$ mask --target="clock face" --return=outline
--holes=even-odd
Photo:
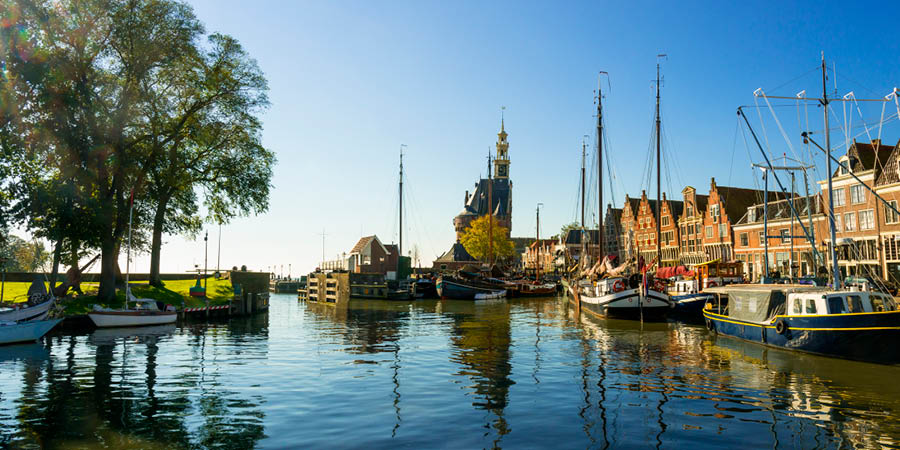
[[[507,174],[507,167],[504,165],[502,165],[498,167],[498,174],[501,176],[506,176]]]

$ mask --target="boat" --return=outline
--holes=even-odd
[[[436,288],[436,284],[434,280],[430,278],[417,278],[415,282],[415,296],[417,299],[424,298],[437,298],[438,296]]]
[[[680,265],[677,269],[681,277],[674,282],[668,293],[673,304],[673,313],[681,318],[702,320],[702,309],[707,302],[712,299],[712,295],[703,291],[708,288],[740,283],[743,281],[742,270],[742,262],[731,262],[725,263],[717,259],[698,264],[689,272],[682,274]]]
[[[712,332],[775,347],[835,357],[886,364],[900,364],[900,347],[892,344],[900,340],[900,311],[892,297],[884,293],[835,289],[805,285],[742,284],[706,289],[716,297],[704,308],[703,313],[707,328]]]
[[[466,300],[476,300],[476,295],[495,295],[502,292],[502,297],[506,297],[507,291],[501,288],[501,289],[476,285],[470,281],[455,277],[447,276],[441,276],[437,279],[436,288],[438,294],[441,299]]]
[[[639,268],[643,274],[623,275],[631,266],[629,262],[614,268],[608,258],[597,258],[598,262],[588,270],[584,270],[586,255],[583,249],[581,260],[582,270],[580,279],[571,280],[568,284],[574,302],[583,310],[599,316],[617,318],[645,320],[660,320],[665,318],[673,307],[661,278],[654,279],[650,270],[654,263]],[[597,111],[597,161],[602,161],[598,165],[598,204],[601,211],[603,205],[602,160],[603,127],[602,116],[602,93],[598,82]],[[659,64],[657,64],[656,141],[656,158],[660,159]],[[584,232],[584,217],[585,153],[583,144],[582,161],[582,232]],[[603,220],[601,216],[599,225],[600,235],[599,247],[602,255]],[[660,235],[660,208],[656,208],[657,237]],[[660,198],[659,174],[657,170],[657,198]],[[656,261],[660,261],[660,249],[658,245]]]
[[[63,319],[51,319],[49,320],[33,320],[16,322],[8,321],[0,322],[0,345],[27,342],[33,342],[41,338],[56,326]],[[42,315],[46,316],[46,312]]]
[[[168,305],[163,302],[144,298],[137,298],[132,294],[129,282],[133,205],[133,200],[129,212],[128,250],[126,259],[125,290],[125,304],[122,309],[106,308],[94,304],[93,310],[87,315],[98,328],[121,327],[130,327],[167,324],[174,323],[178,317],[174,306]]]
[[[533,281],[522,281],[517,284],[516,295],[523,297],[544,297],[555,296],[558,290],[558,286],[556,283],[552,283]]]
[[[45,317],[55,303],[55,297],[51,294],[47,292],[43,282],[39,280],[35,280],[29,288],[27,295],[28,299],[25,303],[14,304],[10,307],[0,309],[0,322],[16,322],[23,321],[34,320]]]

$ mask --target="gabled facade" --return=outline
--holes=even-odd
[[[620,248],[619,253],[622,260],[630,260],[635,258],[637,254],[637,217],[641,200],[631,198],[626,194],[619,225],[619,240]]]
[[[881,251],[879,261],[882,265],[883,277],[893,281],[900,281],[900,217],[895,210],[900,210],[900,141],[898,141],[876,179],[875,191],[891,205],[890,207],[879,201],[873,209],[878,225],[878,247]]]
[[[747,208],[764,202],[765,191],[760,190],[722,186],[716,184],[715,178],[711,178],[709,195],[707,199],[707,206],[704,212],[702,241],[705,254],[709,260],[721,259],[723,261],[730,261],[734,259],[734,246],[732,228],[732,224],[737,222],[746,212]],[[769,202],[777,200],[784,197],[776,192],[768,192]]]
[[[623,209],[613,208],[611,204],[608,204],[603,224],[604,228],[603,255],[613,255],[620,259],[620,242],[621,234],[620,232]]]
[[[707,208],[708,196],[699,194],[693,186],[687,186],[682,191],[684,209],[678,220],[681,261],[685,264],[690,265],[702,263],[707,259],[703,244],[703,236],[704,214]]]
[[[665,192],[663,192],[660,212],[661,254],[661,262],[659,267],[670,267],[679,265],[681,261],[679,242],[679,227],[677,221],[678,217],[683,214],[684,204],[682,201],[676,201],[668,200]]]
[[[393,253],[387,246],[382,244],[380,240],[376,235],[361,238],[351,250],[347,256],[347,270],[354,273],[371,273],[386,274],[390,271],[396,271],[398,266],[398,256],[395,245]]]

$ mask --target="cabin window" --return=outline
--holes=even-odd
[[[849,309],[851,313],[860,313],[864,312],[864,311],[860,297],[855,295],[847,296],[848,301]]]
[[[817,312],[816,304],[814,299],[807,299],[806,302],[806,311],[805,309],[806,314],[816,314]]]
[[[871,302],[872,300],[873,311],[880,312],[886,311],[884,299],[883,299],[879,297],[872,297]]]
[[[802,304],[802,299],[794,299],[793,302],[792,314],[802,314],[802,309],[803,311]]]
[[[831,314],[839,314],[844,312],[844,303],[841,297],[828,297],[828,312]]]

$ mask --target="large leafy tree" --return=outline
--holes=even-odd
[[[198,198],[202,198],[211,219],[221,225],[235,216],[261,212],[267,209],[274,154],[260,144],[261,123],[255,115],[268,105],[266,81],[256,65],[233,38],[220,35],[211,35],[207,52],[188,62],[191,66],[178,68],[178,72],[165,80],[174,96],[160,97],[148,104],[148,124],[159,134],[171,134],[174,138],[159,142],[162,147],[161,156],[150,170],[149,194],[154,203],[151,251],[151,284],[161,285],[160,274],[162,233],[192,233],[200,230]]]
[[[461,237],[460,241],[463,245],[468,253],[477,259],[483,261],[490,261],[490,247],[493,246],[493,255],[495,261],[513,257],[515,252],[514,243],[507,237],[508,233],[507,229],[498,225],[496,222],[490,227],[488,215],[484,215],[472,221]],[[493,236],[493,242],[490,241],[490,236]]]
[[[173,139],[172,135],[158,136],[148,128],[146,118],[141,114],[153,89],[154,75],[196,55],[197,41],[203,30],[188,6],[178,2],[162,0],[20,0],[14,3],[8,1],[2,28],[2,59],[6,66],[6,88],[15,111],[28,126],[24,131],[33,151],[41,153],[36,157],[57,172],[63,182],[71,180],[77,188],[85,227],[98,241],[101,253],[100,301],[109,301],[114,297],[118,250],[128,225],[129,196],[146,190],[148,169],[159,157],[163,147],[150,144],[159,139]]]

